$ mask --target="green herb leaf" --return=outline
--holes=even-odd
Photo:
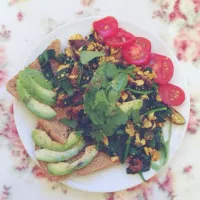
[[[129,65],[125,70],[126,73],[128,74],[132,74],[134,69],[136,66],[134,65]]]
[[[66,118],[61,118],[63,119],[58,120],[65,125],[70,127],[71,128],[75,129],[77,126],[77,121],[75,120],[70,120]]]
[[[51,59],[55,58],[55,50],[53,49],[49,49],[51,50],[45,50],[38,58],[41,66],[43,66],[47,61],[48,63],[49,59]]]
[[[121,125],[125,124],[128,119],[128,115],[116,106],[117,101],[120,97],[121,91],[123,91],[126,86],[128,81],[128,77],[126,71],[123,69],[117,69],[115,65],[110,63],[104,63],[98,68],[93,77],[88,87],[88,91],[85,95],[84,100],[84,108],[86,113],[95,126],[98,127],[98,131],[102,131],[105,136],[110,136],[115,133],[115,129]],[[114,73],[107,69],[109,65],[115,71]],[[109,77],[114,77],[110,80]]]
[[[117,69],[116,65],[112,63],[107,63],[105,64],[106,66],[105,73],[108,78],[112,78],[112,79],[119,74],[120,70],[119,72],[119,69]]]
[[[77,84],[80,84],[82,76],[83,71],[83,67],[80,63],[78,66],[78,70],[79,68],[78,72],[79,71],[78,74]]]
[[[143,182],[146,182],[146,180],[143,175],[142,172],[140,172],[138,173]]]
[[[55,57],[55,51],[52,49],[48,50],[45,50],[38,58],[41,68],[41,70],[43,74],[47,80],[52,80],[54,76],[49,59],[54,59]]]
[[[123,162],[125,162],[125,161],[128,156],[128,155],[130,148],[131,141],[131,137],[129,134],[129,137],[126,143],[125,155],[124,156]]]
[[[132,112],[132,116],[134,124],[137,124],[141,122],[141,116],[139,110],[133,110]]]
[[[152,90],[137,90],[130,88],[127,87],[126,90],[127,90],[134,94],[142,94],[140,95],[145,94],[149,94],[153,92]]]
[[[80,60],[82,64],[86,64],[90,61],[97,57],[101,57],[105,55],[105,53],[104,52],[90,51],[81,51],[80,56]]]
[[[83,133],[83,130],[77,130],[76,129],[75,134],[77,137],[81,137]]]
[[[104,135],[103,137],[103,132],[99,130],[97,130],[91,133],[91,136],[95,141],[100,142],[98,141],[103,141]]]
[[[71,84],[66,80],[67,81],[61,81],[61,86],[64,91],[70,96],[72,96],[74,94],[74,90]]]

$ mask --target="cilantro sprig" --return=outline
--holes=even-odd
[[[98,68],[93,77],[88,87],[88,91],[85,95],[84,100],[84,108],[86,113],[94,125],[95,131],[90,135],[98,141],[103,139],[104,136],[110,136],[114,134],[115,129],[121,125],[125,124],[127,122],[128,118],[127,114],[120,109],[116,105],[121,93],[125,88],[128,82],[128,74],[134,70],[132,66],[125,69],[118,68],[117,66],[111,63],[104,63]]]

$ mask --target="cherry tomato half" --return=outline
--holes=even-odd
[[[178,106],[182,104],[184,102],[185,98],[185,94],[183,90],[179,87],[172,84],[168,84],[170,83],[166,84],[163,84],[159,85],[158,92],[164,103],[171,106]]]
[[[105,38],[113,36],[117,31],[118,29],[118,24],[117,20],[113,17],[111,16],[107,16],[109,17],[106,17],[97,21],[93,22],[93,26],[94,30],[98,32],[101,36]]]
[[[149,62],[151,54],[151,44],[149,40],[145,38],[137,37],[135,43],[130,44],[123,47],[123,51],[122,53],[124,58],[129,64],[142,65],[147,64]]]
[[[130,33],[121,28],[118,28],[118,29],[117,33],[113,36],[105,39],[105,43],[109,46],[116,47],[121,47],[125,45],[129,44],[135,41],[135,36],[134,36]]]
[[[155,53],[151,54],[151,59],[148,66],[149,66],[153,69],[157,76],[154,80],[155,80],[155,82],[162,84],[168,83],[172,77],[174,72],[174,67],[172,62],[171,59],[165,56],[164,56],[157,54],[153,54]]]

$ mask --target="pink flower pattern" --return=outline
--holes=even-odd
[[[160,4],[158,9],[153,12],[153,18],[159,18],[168,23],[177,23],[180,19],[184,23],[181,25],[180,30],[175,37],[173,43],[176,50],[176,55],[179,60],[186,61],[196,62],[200,60],[200,18],[189,23],[188,21],[188,17],[181,7],[183,0],[173,0],[175,1],[163,0]],[[30,168],[34,177],[40,179],[45,177],[44,172],[36,165],[31,168],[30,165],[29,157],[21,142],[15,126],[13,114],[13,106],[0,101],[0,108],[1,120],[0,137],[3,137],[9,140],[12,145],[11,151],[11,155],[18,160],[14,168],[15,169],[20,172]],[[126,190],[124,194],[136,193],[136,199],[150,200],[153,195],[154,191],[153,187],[156,185],[161,191],[167,194],[168,198],[172,200],[176,198],[175,192],[173,188],[173,169],[169,168],[166,172],[161,175],[153,177],[148,182]],[[199,109],[196,107],[197,103],[193,99],[191,102],[190,118],[187,130],[187,133],[191,134],[190,138],[199,131],[200,123]],[[7,74],[6,68],[2,68],[6,63],[7,58],[6,55],[6,49],[0,46],[0,86],[2,86],[5,82]],[[4,25],[0,25],[0,41],[7,41],[11,36],[11,31]],[[0,200],[8,200],[10,196],[11,187],[4,185],[0,194]],[[122,194],[114,193],[109,193],[105,196],[106,200],[126,200]],[[190,0],[194,8],[194,13],[198,13],[200,10],[200,0]],[[82,6],[88,7],[94,4],[94,0],[80,0]],[[193,165],[188,165],[183,168],[183,175],[190,173],[193,169]],[[18,21],[23,23],[24,13],[20,11],[17,14]],[[20,0],[10,0],[8,5],[13,5],[20,2]],[[83,15],[85,11],[83,10],[77,12],[77,15]],[[67,188],[62,189],[63,193],[67,193]],[[52,190],[56,189],[53,185]]]
[[[2,136],[8,139],[11,143],[12,144],[11,153],[12,156],[17,158],[17,164],[14,168],[19,171],[21,171],[27,169],[29,164],[28,155],[20,139],[15,125],[13,113],[13,106],[4,106],[4,105],[0,103],[0,108],[1,118],[2,116],[5,120],[6,121],[3,127],[0,131],[0,136]]]
[[[191,166],[193,165],[189,165],[185,167],[184,166],[183,172],[186,173],[186,174],[191,172],[193,167]]]
[[[81,0],[82,5],[85,6],[89,6],[94,3],[94,0]]]
[[[0,194],[0,200],[8,200],[10,195],[10,191],[11,187],[9,185],[9,187],[5,185],[4,184],[2,192]]]
[[[3,40],[8,40],[10,38],[11,32],[5,25],[1,25],[0,28],[0,41]]]
[[[193,19],[189,21],[187,16],[186,15],[185,11],[181,11],[181,5],[184,4],[184,0],[176,0],[171,2],[171,6],[173,4],[172,11],[169,5],[169,1],[162,1],[159,6],[159,8],[154,11],[152,17],[155,18],[159,18],[164,21],[170,23],[177,23],[177,26],[180,26],[180,29],[174,39],[174,46],[176,50],[176,54],[178,59],[184,61],[196,62],[200,60],[200,47],[199,43],[200,35],[200,18],[196,15]],[[198,14],[200,10],[200,1],[198,0],[191,0],[190,8],[191,7],[192,7],[194,13]],[[180,20],[183,20],[181,24],[182,25],[179,24]]]
[[[187,131],[190,134],[196,134],[198,130],[198,129],[200,126],[200,120],[199,111],[197,107],[196,108],[197,103],[196,105],[197,101],[196,103],[192,98],[191,103],[190,114],[188,126]]]
[[[21,12],[18,12],[17,17],[18,21],[22,21],[24,17],[24,16],[23,12],[19,11]]]

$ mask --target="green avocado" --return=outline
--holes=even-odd
[[[69,135],[65,144],[61,144],[52,140],[45,131],[39,130],[40,129],[36,129],[32,131],[32,137],[36,145],[42,148],[48,149],[49,150],[61,152],[65,151],[70,148],[80,140],[81,136],[78,136],[74,133],[76,132],[71,132]]]
[[[31,96],[22,85],[19,79],[17,81],[17,91],[19,95],[19,98],[24,102],[26,106],[32,113],[41,118],[46,119],[51,119],[56,116],[56,112],[49,106],[39,102],[32,97]]]
[[[30,95],[40,102],[51,106],[55,105],[56,101],[56,93],[54,91],[46,89],[39,85],[36,81],[36,80],[31,78],[31,77],[27,71],[28,70],[24,70],[19,73],[19,79],[21,82],[23,86]]]
[[[42,73],[42,72],[39,71],[35,69],[31,68],[29,68],[29,67],[25,69],[25,72],[38,84],[42,87],[48,90],[52,90],[53,88],[52,84],[51,83],[51,82],[46,79],[45,78]]]
[[[35,153],[37,160],[43,161],[46,162],[58,162],[65,161],[71,158],[80,152],[85,146],[85,141],[81,139],[71,148],[66,151],[62,152],[53,151],[46,149],[41,149],[36,151]]]
[[[47,166],[49,174],[50,172],[52,175],[59,176],[66,175],[71,173],[86,166],[87,165],[94,159],[98,152],[96,149],[95,145],[91,145],[91,146],[86,147],[84,155],[79,159],[71,163],[64,162],[56,163],[49,163]]]
[[[120,105],[119,106],[119,107],[122,111],[128,115],[130,115],[133,110],[138,110],[142,107],[143,103],[143,101],[139,99],[135,99],[137,100],[133,100],[128,102],[124,102]]]

